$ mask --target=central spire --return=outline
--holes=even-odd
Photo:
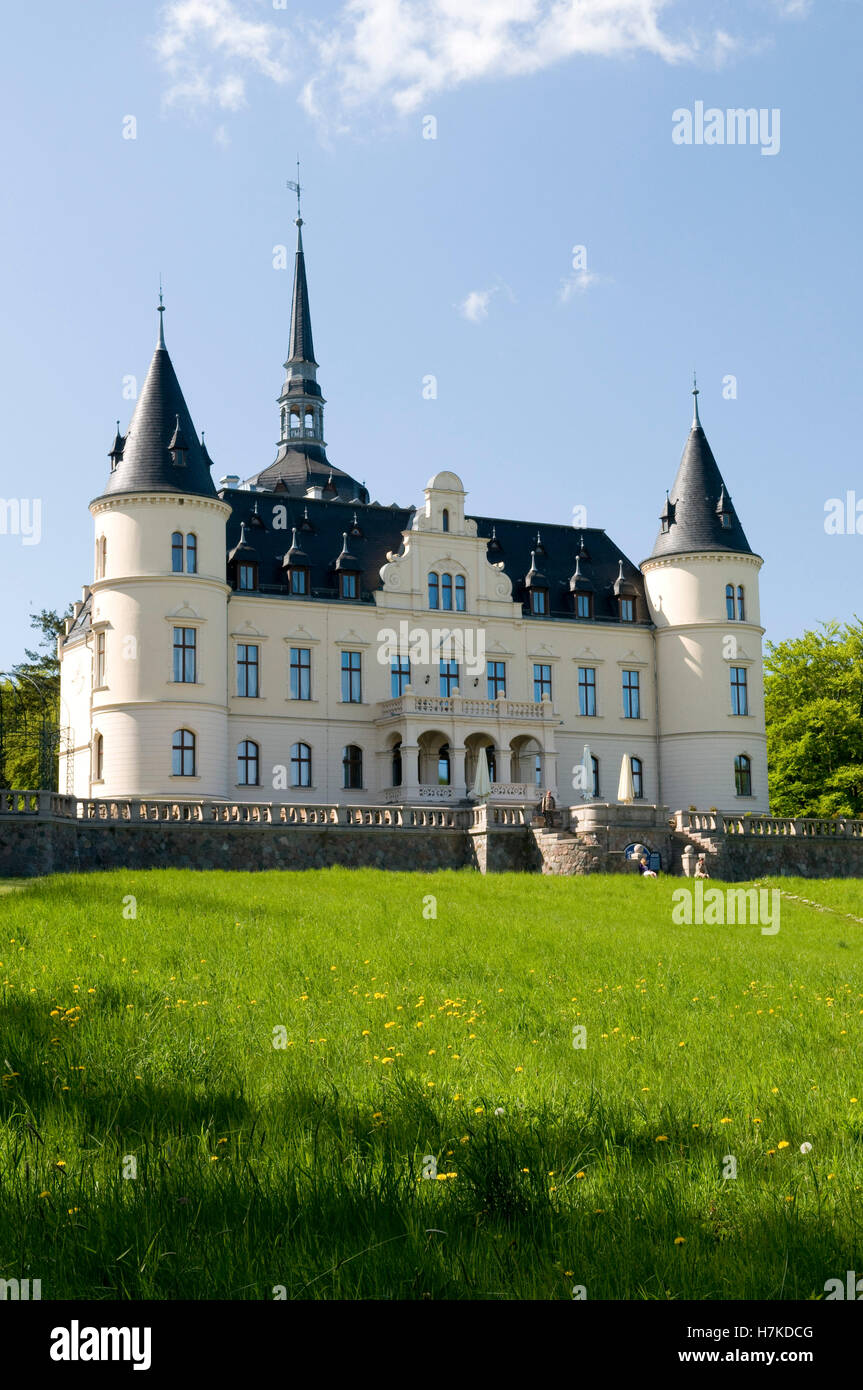
[[[299,161],[296,181],[289,181],[287,186],[297,194],[297,238],[291,308],[289,351],[284,366],[286,374],[279,398],[279,439],[277,456],[273,464],[248,480],[258,488],[286,490],[297,495],[323,495],[325,490],[345,500],[369,501],[365,486],[331,465],[327,457],[323,426],[325,398],[317,381],[318,362],[315,358],[302,230],[304,223],[300,210]]]

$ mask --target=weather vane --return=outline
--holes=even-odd
[[[296,181],[287,181],[287,187],[297,195],[297,212],[296,225],[300,226],[304,223],[301,214],[301,203],[300,164],[299,157],[297,157],[297,177]]]

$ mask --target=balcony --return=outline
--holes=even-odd
[[[493,700],[483,699],[457,694],[451,696],[425,695],[414,692],[379,702],[380,720],[399,718],[409,715],[438,716],[488,720],[527,721],[532,724],[556,720],[551,702],[514,701],[503,697]]]

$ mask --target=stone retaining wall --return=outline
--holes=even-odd
[[[664,807],[597,805],[561,808],[548,825],[531,808],[488,805],[442,810],[408,807],[368,808],[211,806],[207,804],[76,802],[53,793],[0,793],[0,877],[26,877],[65,872],[164,867],[241,870],[287,869],[300,870],[337,866],[425,872],[473,867],[483,873],[526,872],[571,876],[595,873],[635,873],[636,865],[623,854],[626,847],[639,842],[661,855],[662,872],[678,875],[692,870],[695,852],[705,854],[710,877],[734,883],[772,876],[863,878],[863,822],[826,822],[728,819],[713,813],[677,813],[672,821]]]

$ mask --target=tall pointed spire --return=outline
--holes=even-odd
[[[698,388],[694,375],[692,392],[694,404],[692,423],[674,483],[666,496],[665,506],[660,517],[661,528],[653,548],[652,557],[701,551],[753,553],[735,511],[729,494],[704,432],[698,409]]]
[[[249,480],[258,488],[283,490],[297,495],[318,494],[330,484],[329,495],[351,499],[357,495],[362,502],[369,502],[367,490],[348,475],[331,465],[327,457],[324,435],[324,398],[317,380],[318,363],[315,358],[302,230],[304,223],[300,210],[299,160],[296,182],[290,180],[287,186],[297,194],[297,236],[291,309],[289,351],[284,364],[286,375],[279,399],[279,440],[277,457],[273,463]]]
[[[314,356],[308,289],[302,238],[303,219],[298,216],[295,220],[297,228],[297,249],[295,255],[295,267],[292,299],[290,345],[286,365],[288,369],[301,364],[315,368],[319,365]]]

